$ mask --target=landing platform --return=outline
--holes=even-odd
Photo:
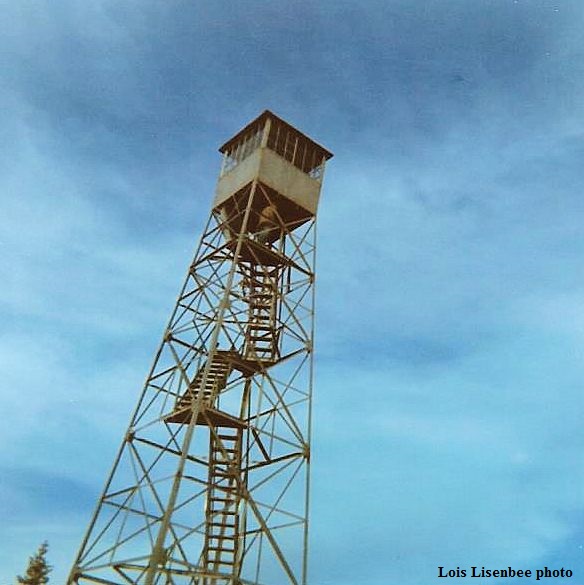
[[[245,377],[249,377],[273,365],[273,361],[255,359],[255,360],[246,359],[240,355],[237,351],[223,350],[217,350],[216,355],[221,356],[222,360],[230,364],[232,368],[239,371]]]
[[[248,425],[242,420],[222,411],[208,407],[202,406],[197,419],[196,424],[200,426],[226,427],[231,428],[243,428]],[[177,424],[189,424],[191,419],[191,411],[189,406],[171,414],[164,418],[165,422]]]
[[[243,242],[241,247],[239,261],[249,262],[255,265],[274,266],[286,266],[292,263],[290,259],[268,246],[246,237]],[[227,248],[234,252],[237,246],[237,240],[234,239],[227,243]]]

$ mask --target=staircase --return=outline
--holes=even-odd
[[[278,357],[278,344],[276,327],[277,315],[278,268],[252,265],[250,271],[250,276],[246,283],[248,288],[247,299],[249,306],[248,321],[246,334],[245,355],[246,359],[268,362],[276,361]]]
[[[206,575],[217,575],[204,582],[215,585],[231,585],[238,572],[239,526],[239,513],[241,470],[241,444],[242,434],[240,428],[216,427],[211,435],[209,459],[209,488],[206,507],[205,540],[203,552],[203,568]]]
[[[203,395],[201,403],[201,408],[213,408],[219,393],[225,388],[232,366],[229,360],[224,356],[224,352],[215,352],[211,361],[208,374],[204,385],[202,384],[207,362],[203,364],[190,384],[186,392],[178,398],[172,413],[165,417],[166,422],[173,423],[188,424],[191,418],[191,407],[194,401],[198,399],[201,391]]]
[[[176,410],[181,410],[189,408],[193,401],[197,400],[201,391],[203,392],[202,404],[207,407],[212,407],[216,397],[225,386],[231,369],[230,363],[224,359],[220,353],[215,353],[212,359],[207,377],[204,385],[202,388],[202,382],[207,362],[204,363],[189,386],[188,392],[181,396],[177,402]]]

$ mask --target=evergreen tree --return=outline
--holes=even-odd
[[[18,584],[25,585],[46,585],[49,580],[48,574],[52,569],[52,566],[48,565],[45,557],[48,549],[48,543],[44,542],[39,548],[36,554],[29,558],[29,564],[24,577],[20,576],[17,577]]]

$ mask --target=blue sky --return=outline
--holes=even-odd
[[[9,583],[41,541],[49,539],[54,584],[63,582],[113,458],[209,210],[219,166],[218,145],[268,107],[333,151],[319,211],[317,346],[314,424],[311,578],[312,585],[434,585],[438,566],[565,567],[575,571],[570,585],[584,585],[584,197],[584,5],[578,0],[445,0],[216,2],[128,0],[0,0],[0,191],[3,205],[0,215],[0,359],[4,380],[0,392],[0,580]]]

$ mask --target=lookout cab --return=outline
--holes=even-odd
[[[222,146],[219,150],[223,155],[223,161],[214,199],[214,208],[222,215],[225,236],[231,238],[242,231],[244,216],[241,211],[245,208],[252,185],[256,186],[251,210],[244,229],[247,234],[265,234],[260,238],[263,242],[272,243],[316,216],[323,175],[326,161],[332,157],[331,153],[267,109]],[[271,208],[267,218],[265,212],[266,208]]]

